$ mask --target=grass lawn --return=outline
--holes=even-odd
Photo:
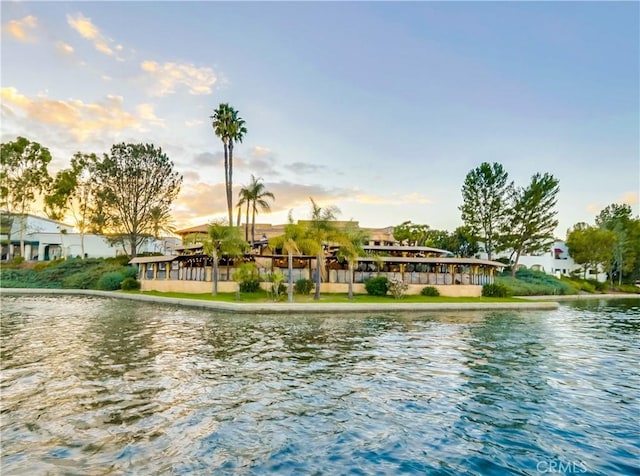
[[[349,300],[346,294],[339,294],[322,294],[317,302],[313,299],[313,295],[294,295],[294,302],[299,303],[421,303],[483,303],[526,302],[526,299],[512,298],[465,297],[428,297],[420,295],[409,295],[397,300],[390,296],[371,296],[367,294],[355,294],[353,300]],[[248,293],[242,293],[238,302],[235,293],[218,293],[217,297],[207,293],[200,294],[169,292],[147,291],[143,292],[137,291],[128,292],[139,294],[171,298],[192,299],[225,302],[264,303],[273,302],[264,292]],[[278,302],[288,302],[286,293]]]

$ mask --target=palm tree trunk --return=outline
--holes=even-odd
[[[321,275],[321,266],[322,256],[323,255],[319,254],[316,257],[316,272],[315,281],[316,285],[315,289],[314,300],[319,300],[320,298]]]
[[[250,208],[249,200],[247,200],[246,210],[245,225],[245,241],[249,242],[248,241],[249,221],[249,206]]]
[[[251,247],[252,245],[252,248],[255,241],[255,227],[256,209],[256,205],[254,200],[254,202],[252,212],[251,234]]]
[[[230,226],[232,226],[232,186],[233,164],[233,141],[231,138],[229,141],[229,151],[228,172],[227,199],[229,219]]]
[[[288,302],[291,303],[293,302],[293,278],[292,274],[293,268],[292,263],[293,265],[293,255],[291,251],[289,251],[288,254],[288,274],[289,272],[288,281]]]
[[[213,284],[212,292],[212,296],[216,296],[218,292],[218,260],[217,256],[213,256],[212,278],[212,286]]]
[[[224,155],[225,177],[225,191],[227,203],[228,211],[229,225],[232,226],[232,215],[230,205],[229,182],[230,182],[229,165],[229,151],[227,143],[223,141],[224,151]]]
[[[239,229],[241,222],[241,206],[238,206],[237,221],[237,226]]]
[[[348,299],[351,300],[353,299],[353,262],[349,260],[348,265],[348,275],[349,273],[348,280]]]

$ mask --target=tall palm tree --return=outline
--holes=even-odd
[[[265,186],[260,177],[256,179],[252,174],[251,179],[251,183],[249,187],[252,204],[251,242],[252,247],[255,241],[255,228],[256,214],[260,211],[269,212],[271,209],[268,199],[275,201],[275,197],[273,193],[266,190]]]
[[[335,240],[339,237],[339,233],[334,223],[340,211],[336,206],[321,207],[310,197],[312,207],[311,218],[309,224],[307,236],[315,245],[316,263],[315,289],[314,300],[320,300],[320,291],[321,275],[325,260],[324,251],[324,244],[330,241]]]
[[[227,103],[221,103],[211,116],[213,129],[216,136],[220,138],[223,144],[224,152],[225,178],[225,186],[228,214],[229,226],[233,226],[233,218],[232,214],[233,204],[232,192],[233,184],[233,155],[234,143],[241,143],[247,131],[244,120],[240,118],[237,111]]]
[[[354,268],[357,258],[364,255],[364,250],[363,245],[368,241],[369,237],[368,233],[358,227],[353,226],[349,226],[338,235],[337,240],[340,245],[337,254],[338,259],[347,261],[348,265],[348,300],[353,299],[353,280]]]
[[[248,186],[243,186],[239,192],[239,197],[240,199],[237,204],[238,212],[238,217],[237,226],[240,227],[240,218],[242,207],[246,205],[245,231],[245,241],[249,241],[248,237],[249,227],[249,213],[251,202],[251,194]]]
[[[256,178],[252,173],[251,178],[251,183],[247,186],[243,186],[239,193],[240,201],[239,199],[238,206],[246,205],[246,221],[245,238],[248,242],[248,232],[249,214],[250,208],[252,212],[251,233],[251,246],[255,241],[255,222],[256,214],[260,211],[270,211],[270,205],[266,199],[270,199],[275,201],[275,197],[273,193],[266,190],[265,186],[260,177]]]

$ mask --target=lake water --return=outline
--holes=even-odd
[[[2,296],[1,301],[2,372],[1,389],[1,475],[79,474],[357,474],[638,474],[640,395],[640,300],[612,301],[584,301],[563,305],[556,311],[423,313],[359,315],[244,316],[111,299],[82,297]]]

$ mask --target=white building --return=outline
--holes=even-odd
[[[25,260],[47,261],[61,258],[76,257],[82,257],[82,237],[80,233],[74,232],[72,226],[49,219],[31,215],[9,217],[3,213],[0,231],[0,242],[2,246],[1,257],[2,261],[21,255],[20,242],[22,232],[25,245]],[[124,253],[122,247],[118,245],[112,245],[104,235],[84,234],[84,255],[88,258],[101,258],[114,257]],[[145,240],[139,249],[138,253],[148,252],[153,253],[172,254],[172,250],[181,243],[179,238],[168,237],[157,240],[152,238]]]
[[[565,276],[569,276],[576,271],[583,271],[582,265],[577,264],[570,255],[568,248],[565,242],[561,240],[556,240],[549,251],[536,255],[521,255],[518,262],[518,268],[525,268],[544,272],[558,277]],[[599,271],[589,269],[586,275],[586,279],[595,279],[601,282],[607,281],[607,274]],[[510,252],[499,252],[491,259],[510,258]],[[479,257],[486,258],[486,253],[482,252]],[[581,273],[581,277],[585,276]]]

